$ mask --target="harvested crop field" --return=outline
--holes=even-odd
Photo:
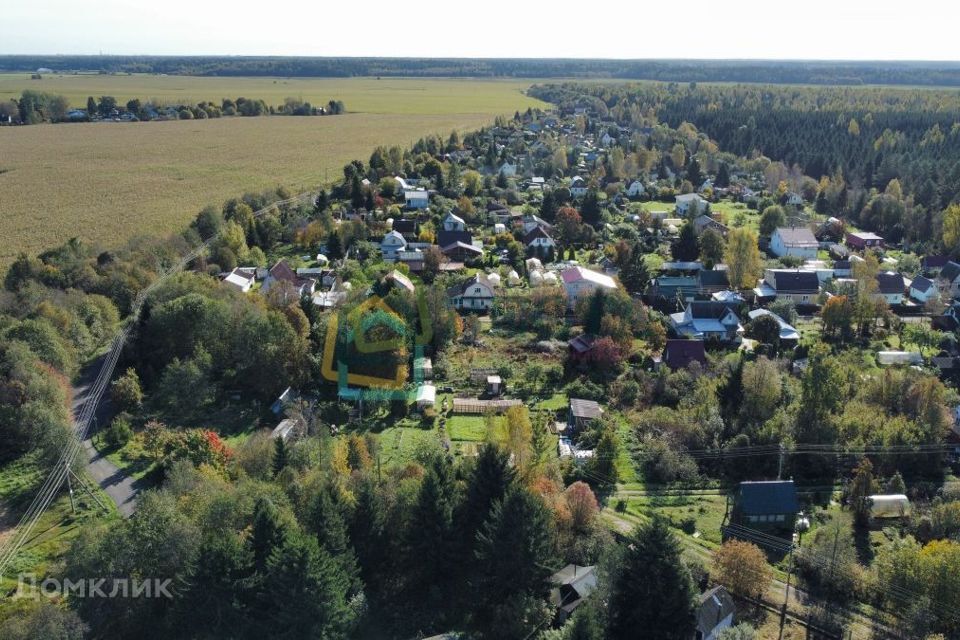
[[[523,95],[517,82],[476,82],[473,104],[462,93],[444,102],[445,91],[463,92],[470,81],[394,80],[378,99],[385,112],[355,113],[332,117],[266,117],[135,123],[84,123],[0,128],[0,266],[9,264],[20,251],[39,252],[74,236],[110,247],[138,234],[171,232],[183,228],[201,208],[247,192],[282,185],[296,191],[337,179],[344,164],[355,158],[366,160],[376,145],[409,145],[426,134],[471,130],[492,122],[495,115],[525,108],[535,102]],[[359,78],[363,88],[376,81]]]

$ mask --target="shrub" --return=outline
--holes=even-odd
[[[125,414],[121,413],[115,417],[108,428],[103,435],[104,442],[111,448],[120,448],[126,445],[133,436],[133,431],[129,421],[129,417]]]

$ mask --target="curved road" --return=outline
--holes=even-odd
[[[95,423],[88,432],[87,438],[83,441],[83,448],[87,460],[86,471],[94,481],[113,501],[122,515],[128,517],[134,512],[137,495],[141,487],[139,482],[127,475],[93,446],[92,438],[99,425],[107,424],[111,416],[109,395],[105,394],[95,411]],[[72,408],[74,416],[78,415],[88,401],[93,400],[88,397],[90,389],[103,363],[103,357],[97,359],[84,368],[78,380],[73,387],[73,397]]]

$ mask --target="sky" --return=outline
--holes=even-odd
[[[803,59],[848,60],[960,60],[960,47],[955,32],[960,6],[955,0],[872,0],[810,0],[785,2],[774,0],[607,0],[603,2],[532,2],[528,0],[493,0],[465,3],[453,0],[363,1],[324,0],[157,2],[130,0],[36,0],[6,3],[0,12],[0,54],[228,55],[432,57]]]

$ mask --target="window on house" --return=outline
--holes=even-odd
[[[785,522],[785,515],[783,514],[777,514],[775,520],[780,523]]]

